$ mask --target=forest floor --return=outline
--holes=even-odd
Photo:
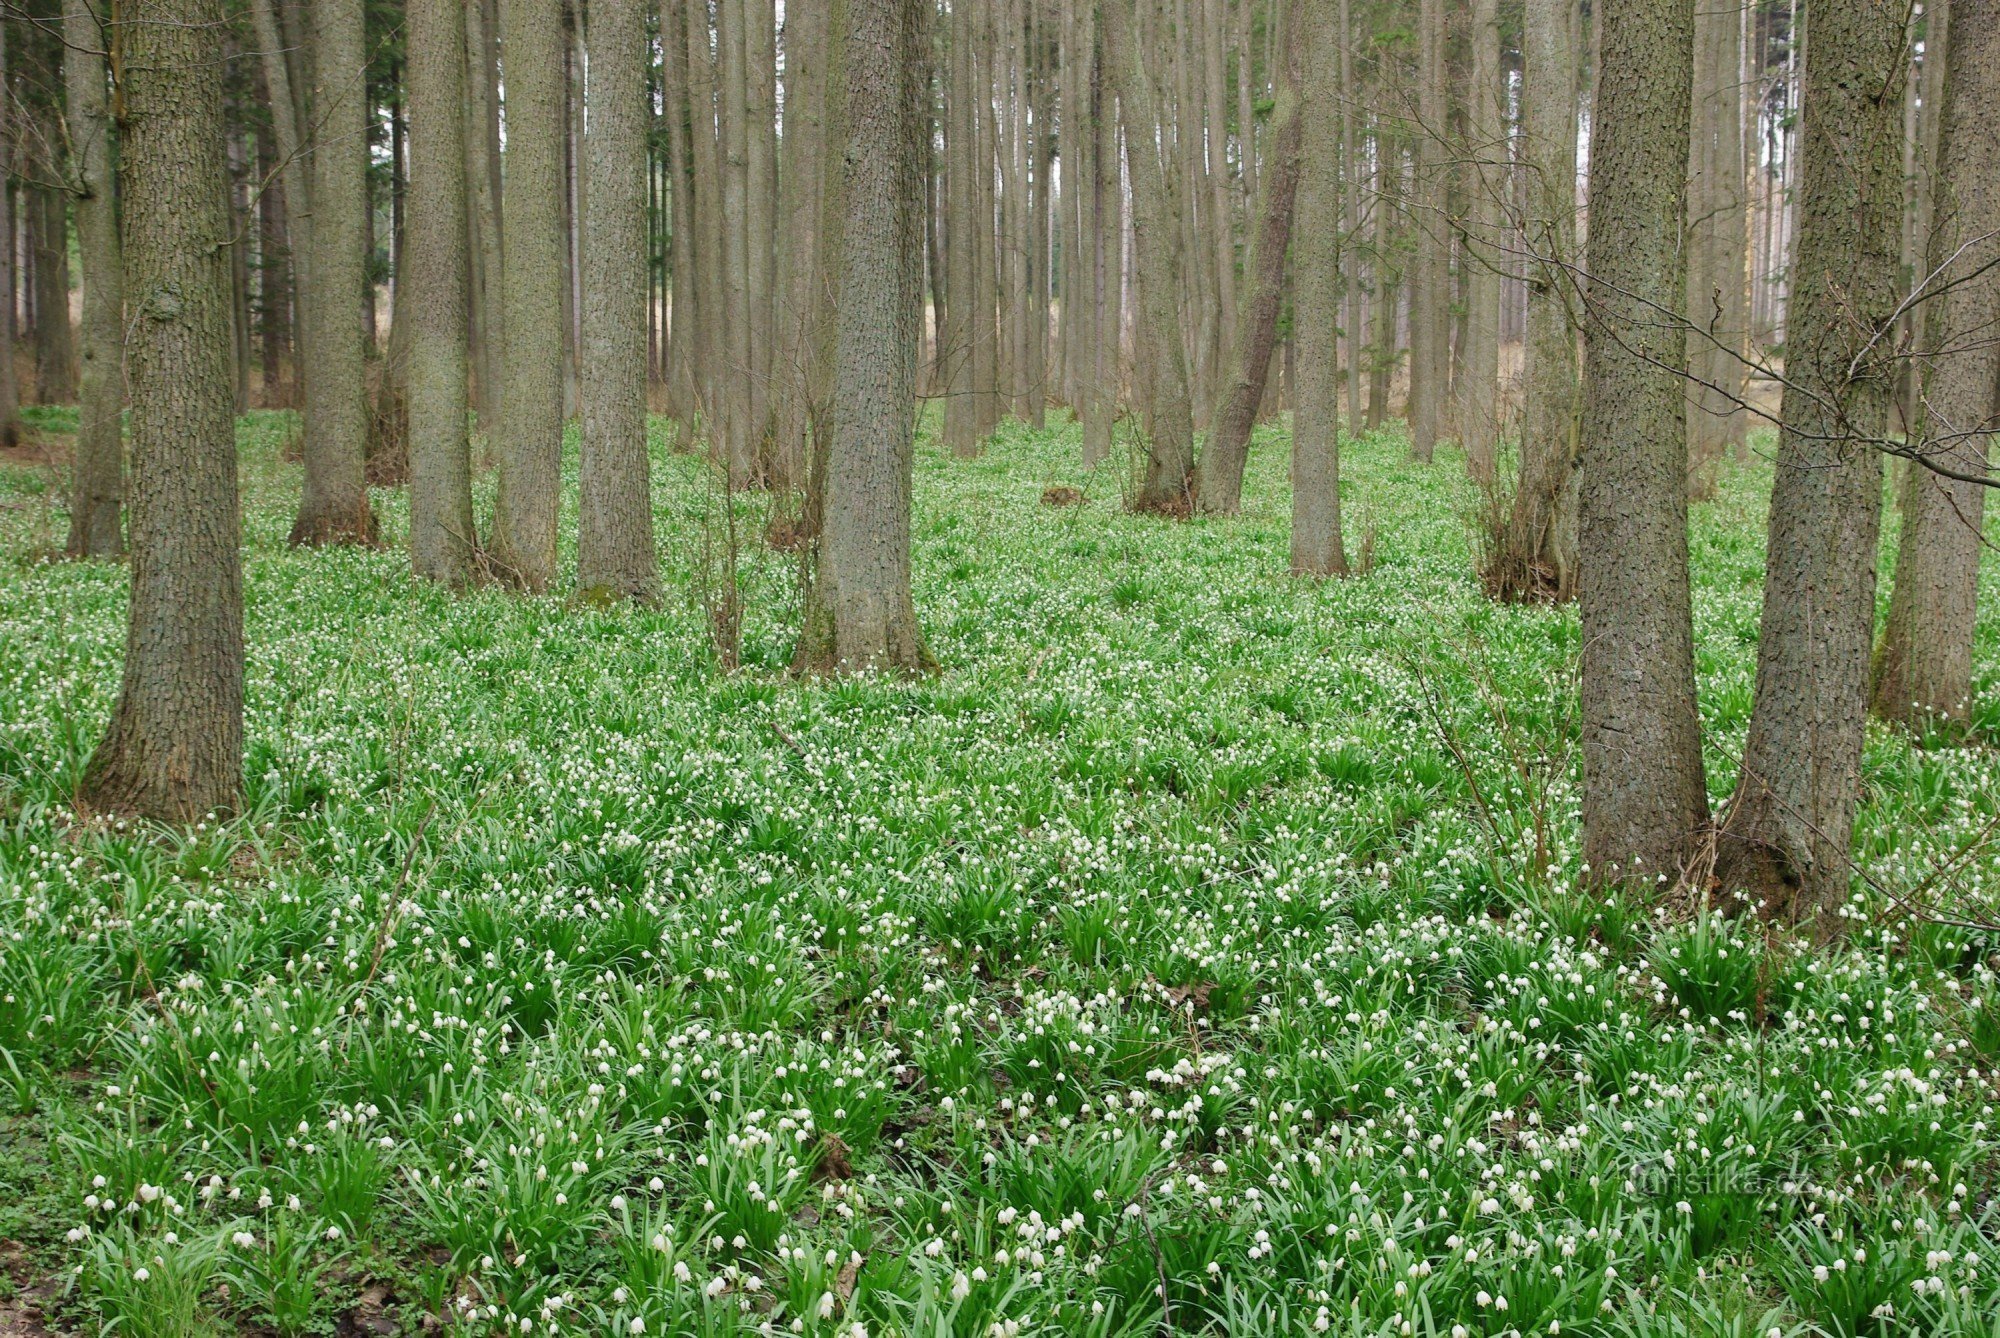
[[[1176,524],[1122,513],[1116,470],[1082,473],[1075,430],[1006,429],[977,462],[919,449],[916,603],[941,674],[915,682],[796,683],[785,675],[799,606],[795,556],[743,542],[741,669],[721,674],[710,632],[729,531],[705,469],[659,441],[656,504],[672,599],[657,613],[417,586],[401,551],[288,551],[298,472],[281,458],[287,418],[243,421],[249,664],[246,811],[179,838],[93,819],[71,796],[115,695],[123,638],[123,570],[45,560],[62,539],[51,468],[0,465],[0,1334],[98,1328],[130,1335],[481,1332],[1024,1334],[1230,1333],[1743,1335],[2000,1334],[1997,932],[2000,860],[1988,845],[1932,878],[2000,809],[2000,606],[1989,561],[1971,741],[1869,734],[1857,845],[1865,928],[1823,955],[1677,905],[1578,894],[1574,610],[1489,606],[1471,574],[1472,497],[1455,460],[1418,468],[1394,433],[1348,445],[1344,499],[1358,578],[1317,584],[1288,579],[1284,432],[1261,429],[1241,518]],[[1751,703],[1767,467],[1753,460],[1694,512],[1695,617],[1712,792],[1726,796]],[[401,495],[376,493],[392,545],[405,530]],[[738,533],[759,534],[767,501],[745,497]]]

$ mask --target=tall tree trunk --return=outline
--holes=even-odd
[[[1142,475],[1131,503],[1133,510],[1185,515],[1190,502],[1194,446],[1188,369],[1181,322],[1182,235],[1175,214],[1170,145],[1163,143],[1158,103],[1144,53],[1134,39],[1126,0],[1106,0],[1103,9],[1107,64],[1117,77],[1132,200],[1132,236],[1136,255],[1140,326],[1139,375],[1147,451]]]
[[[683,425],[694,418],[698,396],[695,380],[696,345],[700,335],[698,315],[699,289],[697,278],[702,261],[696,229],[694,201],[695,187],[690,120],[686,0],[664,0],[661,10],[663,57],[663,102],[668,134],[668,168],[671,226],[669,258],[668,411]],[[793,19],[788,17],[787,48],[790,52]]]
[[[1117,259],[1122,226],[1123,196],[1118,184],[1118,131],[1113,80],[1105,65],[1101,48],[1101,25],[1094,6],[1086,6],[1080,21],[1087,35],[1084,45],[1088,61],[1089,136],[1087,190],[1089,272],[1087,278],[1091,315],[1088,323],[1090,344],[1086,353],[1088,390],[1084,418],[1082,459],[1086,467],[1095,467],[1109,457],[1117,399],[1122,267]]]
[[[825,6],[788,8],[784,34],[786,80],[782,175],[781,279],[776,316],[779,345],[774,368],[773,439],[770,460],[773,489],[799,488],[806,480],[815,416],[824,407],[814,404],[815,360],[819,352],[820,309],[828,300],[818,226],[823,193],[826,47],[829,40]]]
[[[1685,418],[1681,377],[1686,331],[1671,318],[1685,294],[1686,122],[1692,66],[1693,0],[1613,0],[1600,11],[1602,56],[1592,155],[1592,215],[1587,254],[1586,361],[1581,464],[1581,687],[1585,852],[1592,880],[1648,886],[1656,877],[1677,878],[1707,826],[1708,813],[1695,694],[1687,525]]]
[[[290,537],[292,544],[373,543],[376,531],[363,470],[370,424],[365,371],[368,342],[365,307],[373,298],[367,278],[367,164],[369,149],[363,0],[313,0],[315,115],[312,258],[306,270],[309,284],[303,492]]]
[[[1738,82],[1740,10],[1725,2],[1697,5],[1695,37],[1695,81],[1691,114],[1687,247],[1689,258],[1687,309],[1689,323],[1687,409],[1691,496],[1700,499],[1712,494],[1716,468],[1731,445],[1742,438],[1745,424],[1736,404],[1743,382],[1742,312],[1744,283],[1743,163]]]
[[[473,398],[479,415],[478,426],[490,443],[495,436],[503,397],[500,382],[504,359],[503,245],[497,108],[496,7],[493,0],[464,0],[467,99],[464,124],[471,258],[469,305],[472,314],[475,384]]]
[[[502,577],[530,592],[545,591],[555,578],[562,456],[565,238],[563,220],[563,148],[567,122],[564,95],[566,44],[559,0],[501,0],[501,21],[505,55],[506,137],[505,189],[502,197],[504,366],[499,440],[493,446],[500,470],[489,547],[492,563]]]
[[[1847,896],[1852,819],[1859,798],[1882,483],[1877,443],[1885,431],[1895,384],[1895,352],[1888,334],[1898,303],[1900,94],[1909,66],[1903,55],[1905,6],[1897,0],[1808,0],[1804,111],[1782,421],[1770,510],[1756,693],[1737,788],[1723,826],[1717,877],[1789,924],[1811,923],[1821,936],[1837,935]]]
[[[771,484],[769,398],[772,370],[777,184],[775,13],[773,0],[745,0],[746,110],[746,227],[749,324],[752,335],[748,387],[749,439],[761,481]]]
[[[289,266],[293,319],[301,337],[292,350],[295,393],[302,388],[306,362],[304,343],[306,319],[304,310],[313,295],[306,273],[310,262],[310,160],[301,137],[297,110],[299,90],[294,88],[286,39],[270,0],[251,0],[249,8],[270,110],[273,141],[280,165],[276,185],[283,202],[285,249],[284,263]]]
[[[1456,418],[1467,467],[1474,480],[1489,482],[1494,474],[1499,428],[1499,330],[1504,243],[1501,234],[1508,173],[1501,101],[1504,96],[1499,74],[1501,50],[1497,0],[1476,0],[1469,37],[1472,56],[1466,110],[1468,146],[1466,243],[1464,250],[1466,314]]]
[[[974,393],[974,321],[978,220],[975,175],[977,168],[972,47],[975,39],[969,0],[958,0],[950,7],[947,154],[946,316],[944,345],[937,358],[945,370],[944,441],[954,455],[969,458],[979,453],[980,432]]]
[[[1358,262],[1360,243],[1359,203],[1360,191],[1360,164],[1355,152],[1355,122],[1359,114],[1352,59],[1353,33],[1349,0],[1338,0],[1333,41],[1338,53],[1339,132],[1341,244],[1342,323],[1346,341],[1346,381],[1349,433],[1358,436],[1363,426],[1362,379],[1362,312]]]
[[[1384,132],[1379,119],[1373,136],[1376,191],[1371,249],[1371,274],[1373,286],[1370,318],[1374,348],[1370,360],[1366,426],[1370,431],[1380,428],[1387,419],[1398,350],[1397,323],[1402,275],[1396,252],[1396,222],[1402,199],[1403,152]]]
[[[70,282],[67,191],[47,184],[34,188],[28,198],[32,201],[32,233],[34,244],[34,297],[38,400],[44,404],[66,404],[76,401],[78,391],[75,341],[71,322],[69,296]],[[61,166],[53,161],[57,132],[49,128],[47,143],[51,160],[46,166],[49,177],[56,178]]]
[[[911,593],[910,521],[918,343],[921,321],[921,119],[923,0],[839,0],[830,31],[842,39],[843,214],[839,250],[834,421],[821,483],[822,521],[795,667],[804,673],[917,672],[929,667]]]
[[[732,485],[743,488],[754,481],[756,462],[751,424],[754,344],[750,279],[748,109],[745,0],[719,0],[716,7],[722,178],[721,185],[725,303],[721,419],[724,460]]]
[[[221,0],[134,0],[122,13],[116,39],[122,79],[119,130],[126,272],[135,315],[127,351],[133,396],[130,507],[132,554],[126,650],[119,700],[84,777],[83,793],[92,806],[181,824],[235,806],[241,787],[244,657],[240,538],[230,360],[223,63],[214,58],[226,24]]]
[[[1293,503],[1289,567],[1295,576],[1345,576],[1347,567],[1342,541],[1339,490],[1339,395],[1338,330],[1342,292],[1343,236],[1334,223],[1341,215],[1342,176],[1349,164],[1341,149],[1346,129],[1345,90],[1335,73],[1343,64],[1335,54],[1348,42],[1347,0],[1305,0],[1303,7],[1306,72],[1302,91],[1303,175],[1298,187],[1300,212],[1308,222],[1294,242],[1294,323],[1298,354],[1298,400],[1294,415],[1292,470]],[[1274,163],[1282,169],[1282,137]]]
[[[1228,0],[1199,0],[1202,13],[1202,38],[1201,45],[1205,134],[1208,226],[1206,230],[1215,282],[1216,308],[1219,314],[1218,348],[1225,351],[1236,347],[1238,309],[1236,259],[1230,200],[1227,143],[1228,104],[1226,78]]]
[[[1446,128],[1448,102],[1444,0],[1419,0],[1418,35],[1419,61],[1413,216],[1416,237],[1410,268],[1410,384],[1408,414],[1412,449],[1418,461],[1430,462],[1441,432],[1449,372],[1449,232],[1446,221]]]
[[[998,287],[997,133],[995,103],[995,34],[993,0],[974,0],[975,36],[971,51],[972,69],[974,221],[970,238],[975,248],[972,325],[973,396],[977,437],[983,442],[998,425],[1004,413],[1000,385],[1000,349],[998,329]]]
[[[78,240],[83,285],[79,411],[67,552],[76,557],[114,557],[124,550],[120,514],[123,492],[122,416],[124,395],[122,271],[106,77],[106,51],[109,32],[87,0],[66,0],[64,13],[65,73]]]
[[[585,599],[656,602],[660,592],[654,543],[645,411],[646,361],[645,148],[648,88],[645,0],[595,0],[587,16],[589,122],[584,147],[582,420],[577,584]]]
[[[407,15],[410,193],[397,305],[407,305],[410,339],[407,367],[410,541],[412,568],[420,576],[461,587],[474,577],[477,557],[467,422],[468,326],[466,96],[466,29],[463,0],[409,0]]]
[[[11,97],[0,96],[0,447],[13,447],[19,440],[20,391],[15,368],[17,275],[16,270],[16,233],[12,189],[9,185],[14,157]],[[5,23],[0,21],[0,92],[9,88],[9,66]]]
[[[1232,324],[1238,336],[1194,480],[1194,498],[1198,509],[1207,514],[1233,514],[1239,509],[1250,434],[1265,393],[1284,294],[1287,253],[1293,232],[1294,205],[1301,177],[1301,144],[1304,129],[1296,73],[1288,70],[1281,81],[1270,133],[1270,150],[1262,176],[1264,193],[1248,262],[1241,318]],[[1331,220],[1337,216],[1331,209],[1325,214],[1308,213],[1316,228],[1331,233]],[[1327,356],[1331,358],[1336,331],[1331,316],[1325,330]],[[1313,327],[1315,341],[1322,331]],[[1337,256],[1337,242],[1329,255]]]
[[[1568,0],[1527,0],[1524,28],[1523,145],[1529,204],[1525,221],[1526,245],[1531,257],[1524,362],[1525,405],[1519,453],[1519,475],[1501,547],[1484,576],[1489,587],[1499,598],[1568,600],[1576,596],[1578,573],[1577,501],[1578,397],[1577,339],[1571,313],[1577,286],[1572,280],[1576,202],[1576,58]]]
[[[2000,427],[2000,344],[1991,337],[2000,324],[2000,144],[1990,117],[2000,98],[2000,0],[1952,0],[1949,37],[1943,43],[1946,72],[1939,107],[1939,132],[1928,268],[1937,271],[1927,305],[1920,363],[1922,448],[1941,466],[1974,477],[1988,477],[1992,433]],[[1883,718],[1915,725],[1932,721],[1963,722],[1972,697],[1972,655],[1986,488],[1918,465],[1910,466],[1901,499],[1902,524],[1888,619],[1874,662],[1872,710]],[[1933,27],[1931,53],[1942,35]]]

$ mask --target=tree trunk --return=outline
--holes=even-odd
[[[1416,235],[1410,270],[1410,386],[1407,410],[1413,452],[1419,461],[1430,462],[1440,435],[1449,373],[1449,235],[1446,223],[1445,142],[1448,101],[1444,0],[1419,0],[1418,41],[1420,57],[1412,214]]]
[[[587,16],[589,124],[584,145],[582,413],[577,585],[585,601],[633,600],[656,603],[660,590],[654,544],[644,397],[646,382],[645,140],[647,111],[646,26],[644,0],[595,0]]]
[[[1362,429],[1362,306],[1357,257],[1360,245],[1359,202],[1360,163],[1355,153],[1355,122],[1359,113],[1352,58],[1353,33],[1349,0],[1338,0],[1334,41],[1338,53],[1339,151],[1342,180],[1340,193],[1343,320],[1347,354],[1345,361],[1349,434],[1358,436]]]
[[[1531,257],[1524,364],[1525,400],[1516,489],[1499,551],[1484,576],[1489,589],[1499,598],[1566,601],[1576,596],[1578,573],[1577,495],[1578,393],[1577,339],[1570,310],[1578,288],[1571,278],[1576,207],[1576,60],[1568,0],[1527,0],[1524,28],[1523,154],[1528,176],[1526,243]]]
[[[567,125],[564,92],[566,44],[559,0],[501,0],[501,16],[507,117],[505,187],[502,199],[504,366],[499,440],[494,445],[499,471],[489,548],[492,563],[502,578],[532,593],[547,590],[555,577],[562,459],[565,241],[563,219],[563,147]]]
[[[83,795],[93,807],[183,824],[235,806],[241,786],[244,657],[240,533],[232,407],[223,66],[214,56],[226,22],[220,0],[135,0],[122,12],[117,37],[122,75],[119,132],[126,272],[135,318],[126,348],[132,388],[131,569],[126,651],[119,701],[84,778]]]
[[[969,0],[960,0],[952,6],[950,21],[947,153],[946,338],[938,359],[947,372],[944,441],[955,456],[968,458],[978,455],[981,436],[974,393],[974,322],[978,220],[975,176],[977,168],[972,48],[975,39]]]
[[[464,134],[467,152],[466,173],[471,196],[469,207],[476,243],[473,253],[471,297],[475,314],[474,330],[477,343],[476,394],[480,430],[491,443],[495,436],[503,395],[499,376],[504,365],[504,312],[503,243],[495,87],[497,71],[493,0],[465,0],[466,81],[468,98]]]
[[[15,368],[17,278],[15,260],[16,233],[12,191],[10,185],[14,148],[11,121],[11,97],[0,96],[0,447],[13,447],[19,440],[20,391]],[[11,87],[5,23],[0,21],[0,91]]]
[[[1266,387],[1284,295],[1287,253],[1293,230],[1294,205],[1300,182],[1303,123],[1295,74],[1288,71],[1282,79],[1270,131],[1270,150],[1262,176],[1264,193],[1248,264],[1241,317],[1232,325],[1238,333],[1227,377],[1211,420],[1212,426],[1196,470],[1193,494],[1198,510],[1208,514],[1233,514],[1239,509],[1250,436]],[[1322,201],[1328,212],[1307,214],[1316,228],[1333,237],[1332,224],[1337,215],[1330,197]],[[1327,356],[1332,357],[1336,317],[1331,315],[1324,329]],[[1337,257],[1337,242],[1328,255]],[[1321,327],[1313,326],[1316,341]]]
[[[754,343],[750,279],[748,219],[749,180],[745,0],[719,0],[716,6],[721,152],[722,251],[726,299],[721,398],[722,455],[733,487],[744,487],[754,482],[756,463],[751,428]]]
[[[64,16],[65,73],[79,253],[83,285],[79,410],[67,551],[73,556],[111,558],[123,552],[120,512],[123,494],[122,414],[124,397],[122,272],[106,78],[106,47],[109,31],[86,0],[66,0]]]
[[[803,673],[918,672],[931,667],[917,623],[911,591],[910,522],[918,344],[921,321],[921,119],[923,0],[840,0],[830,31],[842,38],[843,223],[840,229],[833,431],[825,459],[822,523],[795,667]]]
[[[1302,96],[1304,178],[1299,183],[1300,211],[1308,223],[1294,242],[1294,326],[1298,352],[1298,400],[1294,415],[1292,470],[1293,505],[1289,567],[1295,576],[1337,576],[1348,572],[1342,541],[1339,490],[1339,401],[1338,330],[1342,292],[1342,235],[1334,223],[1342,214],[1344,91],[1334,74],[1340,67],[1335,53],[1347,41],[1346,0],[1307,0],[1303,8],[1306,73]],[[1282,170],[1282,137],[1273,165]]]
[[[315,114],[312,257],[306,272],[312,290],[307,308],[303,494],[289,539],[295,544],[372,543],[377,533],[364,477],[370,415],[365,374],[367,341],[365,308],[372,296],[366,273],[368,118],[363,0],[313,0]]]
[[[458,587],[474,577],[477,551],[472,508],[470,456],[467,429],[468,309],[465,92],[466,46],[463,0],[409,0],[407,19],[410,193],[397,305],[407,304],[410,332],[407,374],[410,538],[412,566],[417,575]]]
[[[1691,496],[1699,500],[1712,494],[1720,460],[1744,435],[1744,417],[1737,405],[1745,372],[1743,334],[1745,224],[1743,217],[1743,168],[1738,77],[1741,11],[1729,3],[1697,5],[1695,39],[1695,77],[1691,121],[1687,246],[1689,257],[1687,311],[1689,321],[1687,409]]]
[[[1992,434],[2000,425],[2000,344],[1990,334],[2000,322],[2000,146],[1989,117],[2000,96],[2000,0],[1952,0],[1940,118],[1928,267],[1938,271],[1930,286],[1944,291],[1928,300],[1920,366],[1922,447],[1937,463],[1960,473],[1987,476]],[[1876,650],[1872,709],[1881,718],[1911,724],[1965,721],[1972,697],[1972,655],[1986,488],[1934,472],[1918,463],[1909,467],[1901,501],[1902,525],[1887,625]]]
[[[686,0],[664,0],[661,11],[663,58],[663,101],[668,137],[668,168],[671,228],[669,251],[668,411],[679,423],[689,423],[695,415],[698,393],[695,382],[696,346],[699,336],[697,273],[702,260],[696,230],[694,202],[695,187],[690,124]],[[790,53],[792,20],[788,18],[787,49]]]
[[[1085,355],[1088,390],[1084,417],[1082,458],[1085,466],[1094,468],[1109,457],[1118,395],[1118,357],[1122,303],[1122,268],[1118,260],[1119,240],[1122,236],[1123,196],[1118,184],[1118,136],[1114,81],[1104,62],[1101,46],[1102,28],[1094,6],[1086,6],[1080,22],[1087,34],[1089,115],[1086,132],[1089,136],[1088,212],[1089,256],[1090,346]]]
[[[1657,877],[1678,878],[1707,825],[1708,813],[1695,689],[1687,527],[1686,440],[1681,377],[1686,331],[1671,318],[1685,294],[1686,118],[1692,71],[1693,0],[1625,0],[1605,6],[1592,160],[1592,215],[1587,254],[1586,362],[1581,461],[1581,688],[1585,853],[1592,881],[1647,887]]]
[[[805,484],[816,415],[824,407],[814,404],[813,387],[818,383],[813,364],[821,346],[817,337],[826,279],[818,230],[825,152],[824,146],[826,15],[825,6],[804,6],[788,10],[784,33],[786,83],[782,170],[780,284],[776,317],[779,346],[774,367],[773,432],[769,466],[773,490],[794,489]]]
[[[1496,0],[1476,0],[1470,35],[1472,60],[1466,110],[1468,146],[1466,243],[1464,249],[1466,314],[1456,418],[1467,469],[1475,480],[1484,483],[1493,479],[1499,431],[1499,333],[1501,279],[1506,243],[1502,236],[1503,206],[1508,180],[1501,100],[1504,96],[1498,70],[1501,48]]]
[[[1887,334],[1897,309],[1899,180],[1905,7],[1890,0],[1808,0],[1797,227],[1789,298],[1786,384],[1771,505],[1755,700],[1736,793],[1723,826],[1718,878],[1788,924],[1812,923],[1822,937],[1838,934],[1849,887],[1851,827],[1859,792],[1883,475],[1876,444],[1884,433],[1895,384],[1895,351]]]
[[[68,255],[67,192],[55,186],[36,186],[29,194],[34,252],[34,280],[35,342],[37,362],[37,399],[44,404],[75,403],[78,394],[76,352],[69,305],[70,273]],[[52,161],[46,167],[52,177],[61,170],[60,166]],[[54,155],[55,132],[51,130],[49,154]]]
[[[1182,236],[1175,214],[1170,146],[1162,143],[1162,125],[1145,53],[1133,39],[1126,0],[1107,0],[1103,8],[1107,64],[1118,80],[1125,149],[1132,190],[1132,238],[1136,254],[1140,328],[1140,379],[1147,456],[1131,505],[1134,510],[1184,516],[1189,509],[1194,445],[1188,369],[1181,321]]]

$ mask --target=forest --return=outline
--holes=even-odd
[[[1989,507],[2000,380],[2000,0],[0,0],[0,1338],[352,1338],[434,1334],[878,1338],[1326,1334],[1373,1338],[2000,1338],[2000,579]]]

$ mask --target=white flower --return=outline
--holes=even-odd
[[[645,1330],[644,1318],[635,1316],[630,1321],[627,1327],[629,1333],[633,1335],[643,1334]]]

